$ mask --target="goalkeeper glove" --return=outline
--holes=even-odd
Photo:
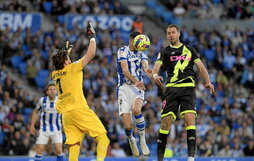
[[[68,40],[66,40],[65,43],[65,50],[67,51],[68,55],[70,54],[73,47],[74,46],[70,44]]]
[[[94,28],[92,26],[91,22],[89,21],[87,26],[86,29],[87,34],[89,39],[97,37],[96,36],[96,34]]]

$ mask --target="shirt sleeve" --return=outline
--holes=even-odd
[[[83,68],[82,65],[82,59],[80,59],[76,61],[71,64],[69,68],[71,71],[71,72],[76,73],[77,72],[81,72]]]
[[[38,102],[36,106],[36,109],[39,111],[43,110],[42,109],[42,97]]]
[[[164,60],[164,49],[163,49],[158,53],[156,62],[159,62],[157,63],[163,64]]]
[[[118,60],[117,61],[119,62],[123,60],[127,60],[127,52],[125,52],[125,47],[123,47],[119,49],[117,55]]]
[[[191,51],[192,55],[192,59],[194,62],[195,63],[199,62],[200,60],[201,62],[199,54],[197,52],[194,48],[189,46],[189,50]]]
[[[148,59],[147,55],[143,52],[142,51],[142,56],[141,61],[146,60],[148,61]]]

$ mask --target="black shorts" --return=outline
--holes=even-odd
[[[167,87],[164,93],[164,99],[162,105],[162,110],[161,117],[163,117],[171,114],[174,118],[175,121],[177,115],[180,109],[180,116],[183,117],[185,113],[195,113],[196,116],[196,97],[195,88],[193,87]]]

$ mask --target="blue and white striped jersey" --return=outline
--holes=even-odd
[[[117,66],[118,82],[118,86],[120,86],[124,84],[124,83],[129,84],[131,84],[131,81],[124,77],[124,74],[121,67],[120,62],[120,61],[125,60],[127,61],[128,65],[129,71],[133,77],[140,81],[143,81],[142,72],[142,61],[144,60],[148,60],[147,56],[141,51],[131,51],[128,46],[124,46],[118,50],[117,57]]]
[[[62,120],[61,116],[57,111],[55,107],[57,99],[57,95],[54,101],[50,101],[48,96],[44,96],[46,97],[41,97],[41,98],[38,103],[36,109],[41,113],[40,116],[40,131],[43,132],[51,132],[60,131],[62,130],[62,126],[61,124]]]

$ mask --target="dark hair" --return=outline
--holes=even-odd
[[[52,57],[53,64],[56,70],[60,70],[64,68],[64,64],[67,59],[68,59],[68,55],[67,51],[63,50],[58,50],[57,54],[54,54]]]
[[[142,34],[139,32],[133,31],[135,32],[131,32],[131,34],[129,36],[130,39],[134,39],[136,36]]]
[[[47,84],[46,88],[46,92],[50,86],[55,86],[55,83],[52,81],[51,81]]]
[[[180,28],[176,25],[174,24],[170,24],[170,26],[169,24],[167,28],[176,28],[178,33],[179,31],[180,33]]]

